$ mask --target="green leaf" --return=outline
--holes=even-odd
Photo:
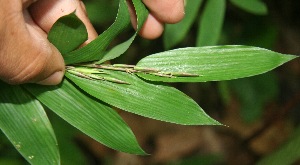
[[[61,157],[61,164],[64,165],[81,165],[85,164],[88,160],[85,154],[86,154],[84,150],[78,145],[78,141],[74,140],[76,138],[81,134],[78,129],[77,129],[68,123],[53,112],[51,111],[47,111],[47,113],[51,121],[51,123],[55,132],[56,137],[59,144],[59,149]]]
[[[14,86],[5,84],[0,82],[0,89],[1,93],[0,98],[0,128],[16,148],[29,163],[34,164],[41,165],[39,164],[47,165],[60,164],[60,158],[56,139],[50,123],[44,110],[40,103],[29,95],[19,86]]]
[[[85,46],[79,49],[73,51],[66,54],[64,54],[64,58],[66,65],[77,63],[87,62],[92,61],[99,60],[104,56],[106,49],[114,38],[118,36],[130,23],[130,17],[127,6],[126,0],[120,0],[118,13],[115,22],[105,31],[101,34],[94,40]]]
[[[27,84],[26,88],[40,101],[48,107],[54,112],[69,123],[83,132],[101,143],[111,148],[124,152],[135,154],[145,154],[143,150],[139,146],[136,140],[134,135],[131,130],[122,119],[114,110],[100,102],[98,102],[94,99],[84,94],[79,90],[74,87],[68,80],[64,80],[60,86],[46,86]]]
[[[64,55],[64,60],[67,65],[77,63],[87,62],[91,61],[100,60],[106,55],[106,50],[109,45],[113,39],[119,35],[130,23],[130,17],[126,0],[120,0],[118,13],[115,21],[107,30],[97,37],[97,38],[87,45],[81,48],[71,52]],[[134,7],[137,12],[138,30],[142,26],[148,15],[148,12],[143,3],[139,0],[133,0]],[[132,42],[136,34],[131,38],[120,46],[118,51],[114,50],[108,54],[111,57],[106,57],[106,59],[111,59],[117,57],[126,51]]]
[[[225,13],[226,7],[226,1],[224,0],[208,0],[205,6],[202,17],[201,18],[199,28],[199,34],[197,37],[196,45],[199,46],[209,46],[216,45],[219,39],[221,33],[224,20]]]
[[[204,0],[187,0],[186,3],[185,12],[186,10],[185,16],[181,22],[174,24],[167,24],[165,27],[165,31],[163,36],[164,46],[166,50],[167,50],[176,45],[185,38],[190,29],[197,15],[203,1]]]
[[[258,15],[265,15],[269,12],[268,11],[266,4],[260,0],[230,0],[231,3],[244,10],[250,13]]]
[[[219,123],[205,114],[205,112],[190,98],[181,92],[174,88],[163,85],[156,85],[145,82],[133,74],[115,71],[106,71],[112,78],[116,78],[131,84],[120,84],[107,81],[99,81],[82,78],[66,72],[66,76],[82,89],[93,96],[111,105],[129,112],[143,116],[163,121],[186,125],[218,125]]]
[[[258,165],[290,165],[295,163],[299,160],[300,156],[300,128],[297,128],[297,129],[292,137],[283,145],[277,150],[269,155],[265,157],[256,164]]]
[[[117,58],[118,57],[124,53],[130,46],[134,40],[137,34],[134,34],[130,39],[114,47],[106,53],[105,53],[104,57],[100,60],[95,63],[100,64],[106,61]]]
[[[241,116],[244,122],[250,123],[254,122],[259,119],[262,116],[264,108],[266,105],[268,103],[278,95],[279,86],[277,78],[275,74],[271,72],[268,72],[268,73],[261,75],[243,79],[239,79],[232,81],[228,82],[230,86],[234,91],[240,104],[241,104]]]
[[[88,1],[84,1],[85,6],[88,16],[89,20],[90,18],[91,23],[97,27],[100,26],[100,27],[107,24],[110,24],[113,19],[114,21],[117,11],[114,10],[117,8],[118,8],[119,2],[118,0],[108,1],[90,0]],[[109,13],[111,14],[106,14]]]
[[[136,11],[137,17],[137,23],[138,21],[137,29],[134,35],[126,41],[116,46],[106,53],[101,60],[98,61],[97,64],[100,64],[104,62],[118,57],[124,53],[130,46],[134,40],[137,34],[141,28],[144,23],[144,22],[148,16],[148,11],[140,0],[133,0],[133,3]]]
[[[137,67],[152,68],[166,72],[183,72],[200,75],[197,77],[179,77],[175,78],[161,77],[143,73],[139,73],[138,75],[148,80],[154,81],[175,82],[198,82],[215,81],[228,80],[252,76],[264,73],[273,69],[297,57],[292,55],[285,55],[265,49],[247,46],[236,46],[233,45],[229,46],[223,46],[197,47],[184,48],[158,53],[144,58],[138,62]]]
[[[90,43],[83,47],[76,50],[73,50],[86,41],[88,35],[86,29],[84,25],[77,16],[73,12],[69,15],[62,17],[56,22],[52,28],[49,33],[48,38],[60,51],[63,54],[66,65],[77,63],[88,62],[90,61],[101,60],[97,63],[101,63],[106,61],[117,57],[124,53],[129,47],[135,38],[138,32],[141,28],[148,15],[148,11],[144,5],[140,0],[132,0],[136,11],[137,19],[137,25],[138,23],[137,32],[133,36],[123,43],[115,47],[109,51],[105,51],[113,39],[119,35],[130,23],[130,17],[126,0],[120,0],[118,13],[115,21],[109,28]]]
[[[149,13],[146,7],[141,0],[132,0],[134,7],[136,11],[137,19],[137,28],[139,31],[141,27],[142,28],[143,25],[149,14]]]
[[[87,30],[85,26],[81,20],[74,14],[76,13],[72,13],[70,14],[62,17],[57,20],[54,24],[49,32],[48,36],[48,40],[53,44],[56,46],[56,47],[63,55],[77,48],[84,42],[88,39],[88,35]]]

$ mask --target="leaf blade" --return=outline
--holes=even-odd
[[[91,95],[109,104],[129,112],[143,116],[159,120],[178,124],[189,125],[219,125],[219,123],[210,117],[190,98],[181,92],[174,88],[163,85],[156,85],[145,82],[134,75],[129,73],[125,73],[114,71],[107,71],[108,74],[114,78],[118,78],[132,85],[114,83],[106,81],[95,81],[79,77],[66,72],[66,76],[82,89]]]
[[[139,61],[137,65],[139,67],[152,68],[166,72],[185,72],[200,75],[197,77],[185,77],[169,78],[140,73],[138,75],[148,80],[153,81],[176,82],[198,82],[217,81],[228,80],[252,76],[264,73],[273,69],[297,57],[292,55],[285,55],[265,49],[248,46],[230,45],[224,46],[194,47],[177,49],[148,56]]]
[[[94,100],[93,98],[88,97],[82,93],[72,85],[69,81],[65,79],[60,87],[56,86],[47,87],[38,85],[26,85],[26,88],[44,104],[61,117],[72,125],[91,137],[103,144],[111,148],[124,152],[136,154],[145,154],[138,144],[131,130],[118,114],[114,110],[107,106]],[[60,103],[56,102],[59,98]]]
[[[265,3],[260,0],[230,0],[231,3],[244,10],[250,13],[258,15],[266,15],[268,13],[268,9]]]
[[[167,24],[165,27],[165,29],[163,37],[164,46],[166,50],[167,50],[173,47],[183,40],[186,35],[191,27],[195,19],[203,1],[204,0],[187,0],[186,3],[185,12],[186,10],[185,16],[181,22],[174,24]],[[180,29],[180,32],[178,32],[178,29]]]
[[[133,4],[136,11],[137,19],[137,29],[134,35],[126,41],[116,46],[107,52],[97,63],[98,64],[100,64],[104,62],[118,57],[124,53],[130,46],[134,40],[140,30],[146,19],[149,13],[145,6],[141,1],[137,0],[132,0]]]
[[[106,61],[114,59],[118,57],[124,53],[129,47],[131,45],[137,34],[134,34],[131,38],[124,42],[114,47],[106,53],[105,54],[102,59],[96,62],[98,64],[100,64]]]
[[[56,139],[51,125],[43,108],[40,103],[29,95],[19,86],[13,86],[5,84],[0,82],[0,86],[1,92],[0,98],[1,102],[0,107],[0,127],[1,129],[13,144],[15,148],[19,151],[28,162],[32,164],[50,164],[48,165],[56,164],[60,164],[60,158]]]
[[[70,14],[62,17],[57,20],[54,24],[50,30],[48,35],[48,39],[51,43],[55,45],[55,46],[63,55],[78,48],[80,45],[88,39],[88,35],[87,30],[83,22],[76,16],[74,12]]]
[[[198,31],[199,35],[197,37],[196,46],[209,46],[216,45],[218,42],[221,33],[224,20],[226,7],[226,1],[224,0],[208,0],[207,2],[200,21],[199,22],[199,27]]]
[[[127,4],[125,0],[120,0],[119,3],[119,8],[117,16],[114,23],[105,31],[87,45],[79,49],[73,51],[66,54],[64,54],[64,58],[66,65],[77,63],[87,62],[92,61],[99,60],[104,56],[106,48],[108,47],[112,40],[124,30],[130,23],[130,16],[127,8]]]

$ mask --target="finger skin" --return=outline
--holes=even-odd
[[[139,35],[146,39],[155,39],[162,35],[164,29],[163,24],[163,23],[158,20],[150,13],[143,26],[140,30],[139,33]],[[137,17],[135,12],[134,7],[131,1],[126,1],[128,2],[130,17],[132,25],[133,26],[136,31],[137,29]]]
[[[22,4],[23,8],[24,9],[28,8],[31,4],[37,1],[38,0],[22,0],[22,1],[23,6]]]
[[[176,23],[180,21],[184,16],[185,15],[184,8],[184,0],[143,0],[144,4],[148,7],[152,15],[162,22],[167,23]]]
[[[150,12],[148,17],[139,33],[141,36],[147,39],[155,39],[162,35],[162,34],[164,30],[164,23],[176,23],[183,19],[184,15],[184,0],[143,0],[144,4],[149,8]],[[136,30],[136,17],[135,13],[134,8],[131,1],[129,0],[128,2],[132,25]]]
[[[139,35],[140,35],[147,39],[155,39],[162,35],[162,34],[164,30],[164,25],[151,14],[149,14],[148,17],[139,33]]]
[[[47,79],[46,78],[54,74],[57,76],[51,80],[53,81],[43,81],[47,85],[52,85],[57,84],[63,79],[64,65],[63,58],[55,47],[48,42],[46,33],[40,29],[34,23],[30,18],[29,13],[25,10],[23,10],[23,5],[21,1],[17,0],[9,0],[11,1],[0,2],[0,32],[1,36],[0,41],[0,79],[11,84],[18,84],[32,82],[36,82]]]
[[[11,0],[9,1],[0,1],[0,19],[2,20],[0,23],[0,59],[0,79],[11,84],[36,83],[46,85],[55,85],[60,83],[63,77],[65,65],[62,57],[58,50],[47,40],[47,34],[57,19],[64,15],[71,13],[76,9],[77,16],[84,22],[87,27],[89,35],[89,39],[85,44],[97,37],[97,34],[87,17],[84,5],[80,1],[74,0],[40,0],[34,3],[35,0]],[[26,10],[28,6],[30,10]]]
[[[77,0],[40,0],[30,6],[30,12],[33,19],[38,25],[40,27],[46,32],[48,33],[50,30],[52,26],[59,18],[63,16],[71,13],[75,11],[76,15],[82,20],[86,27],[88,32],[88,40],[86,44],[97,37],[98,35],[96,31],[93,27],[87,16],[84,5],[83,3]]]

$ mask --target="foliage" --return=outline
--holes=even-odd
[[[55,135],[42,104],[67,122],[102,144],[119,151],[135,154],[146,155],[139,145],[132,131],[118,114],[111,106],[146,117],[168,122],[185,125],[221,125],[219,122],[208,116],[196,102],[180,91],[162,82],[199,82],[229,80],[257,75],[267,72],[297,57],[295,56],[282,54],[256,47],[232,45],[182,48],[150,55],[142,59],[135,65],[116,64],[110,65],[102,63],[118,57],[128,49],[148,15],[148,11],[140,0],[133,0],[137,15],[138,29],[132,36],[124,42],[108,50],[111,43],[130,23],[126,0],[120,0],[118,13],[114,23],[96,39],[84,47],[77,49],[86,39],[87,33],[83,23],[72,13],[59,19],[54,25],[49,33],[48,39],[61,51],[67,65],[65,78],[61,84],[56,86],[44,86],[33,84],[28,84],[17,86],[1,83],[0,128],[16,148],[30,164],[60,164],[60,158]],[[215,45],[218,40],[223,23],[225,8],[225,1],[215,0],[209,0],[206,4],[200,25],[200,36],[197,42],[197,46],[210,45]],[[187,5],[192,11],[183,22],[175,26],[181,26],[186,33],[193,23],[202,1],[187,1]],[[265,14],[264,5],[258,0],[251,5],[232,0],[232,3],[246,10],[259,14]],[[166,31],[165,37],[174,32],[174,28],[168,27]],[[179,42],[186,35],[184,34],[173,40]],[[217,26],[214,32],[210,32],[210,26]],[[167,48],[173,47],[177,43],[168,43]],[[212,16],[215,10],[219,12],[217,17]]]
[[[267,156],[258,162],[257,165],[263,165],[276,164],[287,165],[295,163],[299,158],[300,156],[299,148],[300,144],[300,131],[299,127],[295,132],[293,136],[281,147],[276,151],[268,156]]]
[[[180,43],[185,37],[191,28],[193,23],[198,22],[198,33],[196,42],[196,46],[210,46],[218,44],[219,39],[221,34],[223,24],[225,16],[226,0],[207,0],[205,4],[203,0],[194,1],[188,0],[186,2],[186,10],[188,11],[184,19],[180,23],[176,24],[167,25],[164,36],[164,45],[166,49],[170,49]],[[231,3],[240,8],[248,12],[259,15],[263,15],[267,14],[267,8],[265,4],[260,0],[243,1],[239,0],[230,0]],[[202,6],[203,3],[204,9],[202,12],[201,17],[197,18],[198,12]],[[180,29],[181,33],[178,33],[178,29]]]

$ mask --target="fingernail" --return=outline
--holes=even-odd
[[[62,81],[64,74],[62,71],[58,71],[54,73],[45,79],[41,81],[37,82],[37,84],[46,85],[56,85],[60,83]]]

